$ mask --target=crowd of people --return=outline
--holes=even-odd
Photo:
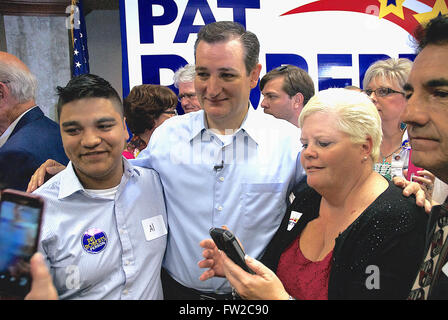
[[[260,44],[256,35],[237,23],[226,21],[210,23],[200,29],[194,47],[195,63],[180,68],[173,77],[179,95],[165,86],[146,84],[134,87],[123,101],[107,80],[90,74],[74,77],[63,87],[58,87],[58,124],[42,115],[29,123],[41,121],[53,142],[35,140],[36,128],[24,121],[29,114],[40,111],[35,104],[30,71],[19,59],[7,53],[0,53],[0,180],[2,186],[32,192],[42,197],[46,204],[37,253],[31,259],[32,288],[26,299],[166,299],[170,300],[235,299],[448,299],[447,234],[448,208],[444,193],[433,200],[434,186],[448,184],[448,70],[445,62],[448,58],[448,16],[439,16],[417,31],[418,53],[414,62],[406,59],[389,59],[376,62],[366,71],[363,88],[334,88],[316,92],[311,77],[303,70],[293,65],[282,65],[266,73],[260,83],[263,99],[260,112],[250,105],[249,92],[257,86],[262,67],[259,61]],[[219,250],[209,235],[209,228],[223,226],[237,236],[247,255],[245,261],[254,274],[246,272]],[[67,267],[77,267],[77,282],[67,285]],[[419,168],[413,183],[407,172],[411,164]],[[30,163],[27,169],[17,165],[19,157]],[[31,93],[22,97],[16,90],[24,86]],[[185,114],[178,117],[176,110],[178,101]]]

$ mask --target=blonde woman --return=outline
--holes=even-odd
[[[201,242],[205,259],[199,263],[201,267],[209,268],[202,276],[203,281],[214,275],[225,275],[241,297],[251,299],[406,299],[423,252],[427,216],[423,209],[416,206],[414,199],[403,197],[402,190],[373,170],[373,165],[380,155],[381,135],[381,120],[374,105],[365,94],[348,89],[329,89],[319,93],[310,100],[301,113],[299,123],[302,130],[301,140],[304,148],[301,154],[301,163],[307,174],[307,184],[296,195],[294,202],[287,211],[281,224],[260,262],[251,258],[246,258],[246,263],[256,274],[252,275],[242,270],[222,253],[217,251],[211,239]]]

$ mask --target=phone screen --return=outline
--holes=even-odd
[[[34,207],[28,205],[6,200],[0,201],[0,290],[5,293],[18,296],[24,296],[30,290],[29,260],[36,250],[36,246],[39,229],[41,212],[42,208]]]

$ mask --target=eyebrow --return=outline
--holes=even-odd
[[[428,87],[435,87],[444,86],[448,86],[448,79],[442,78],[438,78],[440,79],[434,79],[427,82],[426,82],[425,86]]]
[[[79,122],[77,121],[69,121],[65,122],[61,124],[63,128],[64,127],[67,127],[72,126],[79,125]]]
[[[222,72],[223,71],[230,71],[237,72],[239,71],[235,69],[230,67],[221,67],[223,68],[219,68],[218,71]],[[199,67],[201,66],[195,68],[196,71],[205,71],[209,69],[206,67]]]
[[[443,86],[448,86],[448,79],[442,78],[437,78],[439,79],[435,79],[427,81],[424,85],[424,87],[429,88],[433,88]],[[408,83],[406,83],[403,87],[404,90],[407,91],[413,91],[413,89],[414,89],[412,85]]]
[[[106,122],[116,122],[116,119],[112,117],[104,117],[95,121],[95,123],[100,124]],[[77,121],[68,121],[63,123],[62,122],[62,127],[77,126],[81,124]]]

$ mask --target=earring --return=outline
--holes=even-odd
[[[363,162],[367,161],[368,157],[366,156],[363,157]]]

